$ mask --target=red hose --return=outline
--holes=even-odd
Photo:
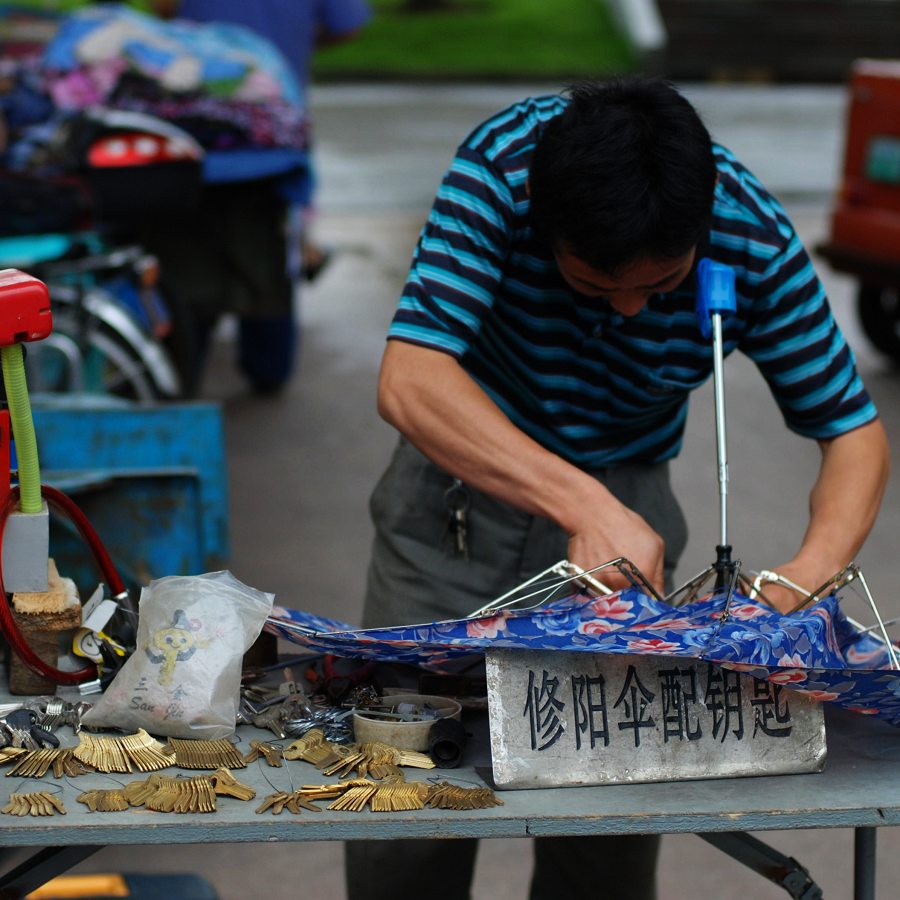
[[[99,536],[81,509],[64,492],[43,483],[41,489],[42,496],[48,501],[49,505],[65,515],[76,527],[91,551],[112,596],[116,598],[120,595],[126,593],[125,587],[108,553]]]
[[[34,652],[21,633],[15,621],[2,579],[2,571],[0,571],[0,630],[25,666],[35,674],[53,681],[57,684],[71,685],[80,683],[97,677],[96,665],[91,664],[72,672],[63,671],[47,663]],[[53,507],[67,516],[73,523],[90,548],[106,582],[115,596],[125,593],[124,585],[99,537],[83,513],[71,499],[57,489],[42,484],[42,494]],[[7,520],[18,503],[19,489],[15,487],[10,490],[9,498],[0,513],[0,548]]]

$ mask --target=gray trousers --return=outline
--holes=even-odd
[[[531,515],[466,486],[466,556],[456,552],[448,494],[455,481],[402,438],[388,467],[371,496],[370,510],[376,531],[369,569],[363,619],[363,627],[409,624],[464,616],[566,557],[568,538],[564,531],[547,519]],[[542,838],[535,841],[535,866],[529,900],[589,900],[653,900],[659,839],[655,836],[631,835],[618,837]],[[412,900],[426,894],[430,900],[467,900],[478,846],[476,839],[353,842],[345,846],[345,862],[348,900]],[[642,516],[666,541],[666,589],[670,591],[673,571],[688,539],[685,519],[670,487],[667,465],[631,464],[592,473],[625,505]]]

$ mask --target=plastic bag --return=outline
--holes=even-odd
[[[117,728],[132,732],[141,727],[156,735],[212,740],[226,737],[234,732],[239,699],[242,658],[260,632],[272,608],[274,596],[246,586],[226,570],[197,576],[170,576],[153,581],[141,592],[136,650],[120,670],[98,702],[82,718],[88,726]]]

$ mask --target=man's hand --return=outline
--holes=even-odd
[[[625,557],[637,567],[659,594],[663,595],[664,565],[664,541],[646,522],[642,517],[627,508],[609,495],[605,500],[602,513],[596,513],[587,521],[570,534],[568,548],[568,560],[586,571],[590,569],[619,557]],[[631,585],[628,579],[612,566],[597,573],[593,576],[612,589],[617,590]]]
[[[802,590],[796,590],[787,585],[772,581],[761,581],[760,588],[762,596],[760,600],[767,603],[777,611],[786,614],[792,612],[808,598],[809,593],[824,583],[825,579],[812,581],[810,575],[801,571],[797,571],[797,567],[787,564],[779,567],[772,572],[781,576]]]
[[[802,562],[793,561],[777,567],[772,571],[800,589],[796,590],[786,585],[775,582],[762,581],[760,588],[765,599],[773,608],[785,614],[796,610],[801,604],[812,605],[813,601],[807,602],[810,594],[818,590],[842,570],[843,565],[836,563],[832,566],[818,567],[805,566]]]

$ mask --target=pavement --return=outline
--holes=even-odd
[[[420,226],[456,143],[485,116],[526,93],[556,91],[559,85],[378,85],[321,86],[313,91],[320,186],[316,237],[338,251],[331,267],[299,299],[304,344],[299,371],[283,395],[270,399],[251,396],[233,369],[229,327],[222,329],[203,391],[205,397],[223,403],[230,472],[232,571],[245,582],[277,594],[279,603],[358,622],[371,532],[366,500],[393,447],[395,435],[375,412],[375,385],[384,338]],[[687,85],[685,91],[705,116],[715,138],[729,146],[782,200],[809,248],[827,234],[829,203],[839,179],[845,94],[833,87],[756,87]],[[749,568],[767,568],[784,561],[801,540],[819,450],[812,443],[788,434],[762,380],[746,360],[730,358],[726,368],[732,535],[736,553]],[[287,900],[301,894],[321,900],[343,898],[340,845],[327,843],[143,847],[104,850],[76,871],[196,871],[208,877],[224,900],[263,895],[269,900]],[[717,534],[716,473],[712,390],[708,385],[693,398],[684,450],[672,475],[691,522],[692,537],[676,579],[685,580],[711,563]],[[665,838],[660,866],[660,900],[778,898],[786,894],[690,834]],[[895,445],[900,441],[900,372],[870,348],[855,322],[853,281],[819,266],[837,316]],[[760,835],[810,869],[829,900],[852,897],[852,831],[837,829]],[[900,506],[896,478],[860,561],[885,617],[900,614],[900,575],[896,567]],[[484,841],[472,894],[474,900],[511,900],[527,896],[529,841]],[[879,833],[878,897],[894,897],[900,873],[900,830],[884,828]],[[872,621],[859,600],[850,600],[850,614]]]

